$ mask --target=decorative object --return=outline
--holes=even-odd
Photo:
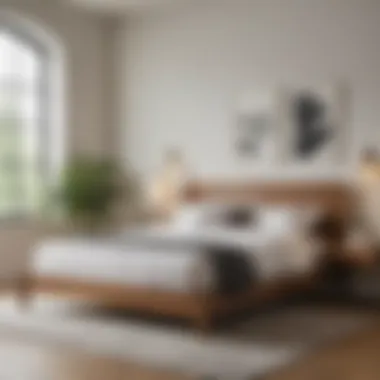
[[[240,157],[252,157],[256,158],[261,157],[264,153],[265,147],[271,126],[271,121],[270,114],[263,110],[264,111],[258,111],[246,112],[239,115],[237,129],[237,134],[236,149]]]
[[[285,121],[285,128],[287,136],[286,141],[289,146],[289,153],[292,161],[296,161],[306,163],[319,163],[331,164],[344,162],[346,157],[348,129],[347,117],[348,109],[348,92],[346,87],[337,85],[324,88],[302,87],[290,89],[286,90],[284,111]]]
[[[76,226],[87,231],[92,231],[97,229],[104,224],[110,214],[112,206],[117,197],[121,192],[121,175],[115,163],[111,161],[101,159],[80,157],[73,160],[67,167],[63,176],[62,191],[62,196],[65,210]]]
[[[237,114],[236,122],[234,126],[234,149],[239,159],[246,159],[253,164],[264,164],[270,162],[273,156],[275,145],[275,133],[274,129],[276,113],[275,104],[275,92],[267,86],[257,87],[255,92],[249,91],[242,94],[236,106]]]
[[[182,156],[179,150],[175,149],[169,149],[165,154],[162,167],[155,177],[149,190],[149,206],[152,210],[154,215],[160,219],[164,220],[170,218],[173,214],[181,201],[182,191],[186,181],[186,171]]]
[[[380,176],[380,154],[379,150],[375,147],[368,147],[362,152],[361,157],[360,168],[362,177],[374,177],[375,180],[379,180]]]
[[[358,189],[359,195],[361,228],[364,229],[374,245],[378,246],[380,241],[379,237],[380,235],[380,212],[379,214],[380,206],[380,157],[379,150],[373,147],[364,150],[361,157]]]

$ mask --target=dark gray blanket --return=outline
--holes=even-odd
[[[210,246],[204,249],[204,251],[214,271],[216,278],[217,290],[218,294],[230,295],[242,292],[250,287],[257,277],[251,262],[248,259],[246,254],[242,251],[238,249],[233,249],[226,247]]]

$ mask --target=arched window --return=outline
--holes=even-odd
[[[57,87],[53,85],[53,64],[55,64],[50,46],[33,34],[32,30],[21,26],[16,20],[3,22],[0,16],[0,217],[25,215],[31,213],[39,207],[46,186],[51,180],[57,161],[57,139],[61,138],[59,125],[55,123],[58,110],[56,102],[62,100],[56,92]],[[56,115],[52,117],[55,109]]]

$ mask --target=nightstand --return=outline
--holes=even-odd
[[[375,249],[373,248],[367,247],[365,248],[348,248],[346,252],[347,260],[354,265],[360,267],[372,267],[377,261],[377,253]]]
[[[349,262],[360,267],[371,266],[376,263],[377,259],[377,250],[375,245],[369,235],[363,231],[354,231],[348,238],[345,244],[345,250],[344,254]]]

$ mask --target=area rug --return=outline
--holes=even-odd
[[[151,368],[172,370],[201,379],[236,380],[254,379],[273,372],[298,360],[322,344],[327,344],[347,337],[371,326],[377,318],[373,313],[333,309],[328,307],[291,307],[279,311],[253,316],[248,320],[229,330],[208,336],[194,333],[191,329],[165,324],[132,319],[122,314],[114,314],[77,303],[59,301],[38,296],[27,310],[21,309],[11,297],[0,298],[0,328],[22,333],[32,339],[43,340],[100,355],[135,362]]]

